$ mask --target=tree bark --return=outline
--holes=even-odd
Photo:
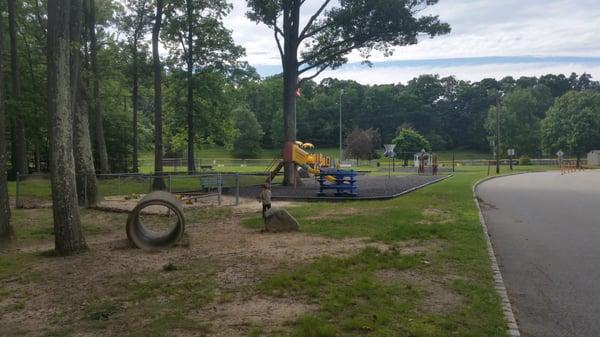
[[[188,24],[187,41],[188,45],[187,50],[187,109],[188,143],[187,163],[188,169],[188,173],[191,174],[195,173],[196,169],[195,164],[195,148],[194,144],[195,138],[194,122],[193,107],[193,30],[193,19],[192,17],[193,13],[191,0],[186,0],[187,12],[187,26]]]
[[[132,121],[133,141],[132,170],[135,174],[139,172],[138,153],[138,120],[137,122],[138,114],[139,90],[138,55],[138,39],[137,37],[138,32],[133,33],[137,36],[134,39],[132,55],[133,61],[133,77],[132,100]]]
[[[81,251],[87,248],[81,225],[76,188],[75,166],[73,151],[73,115],[71,107],[70,58],[70,0],[48,0],[48,102],[50,153],[50,166],[52,190],[55,242],[55,250],[61,254],[69,254]]]
[[[110,173],[110,169],[109,165],[103,125],[103,113],[101,107],[100,96],[99,73],[97,61],[97,47],[96,24],[96,13],[95,0],[89,0],[89,10],[87,23],[88,25],[88,32],[90,40],[90,55],[93,81],[93,111],[96,147],[98,154],[99,164],[101,173],[106,174]]]
[[[133,141],[132,170],[135,174],[139,172],[139,155],[138,132],[138,122],[139,100],[139,62],[138,45],[143,29],[146,1],[142,2],[142,9],[138,8],[138,19],[137,24],[134,30],[134,36],[132,45],[133,73],[132,104],[132,121]]]
[[[70,30],[71,52],[70,57],[71,107],[73,114],[73,137],[74,147],[73,152],[74,156],[76,173],[77,193],[79,204],[86,206],[95,206],[99,200],[98,189],[98,183],[96,177],[89,128],[89,115],[86,89],[81,78],[81,53],[80,48],[81,44],[82,22],[83,13],[82,8],[82,0],[71,0],[71,10],[70,15],[71,21]]]
[[[296,142],[296,91],[298,83],[298,44],[299,34],[300,4],[298,0],[284,2],[284,21],[283,21],[285,37],[284,38],[283,77],[284,82],[283,99],[284,135],[285,142]],[[294,183],[295,177],[296,165],[292,163],[286,163],[284,167],[284,185],[290,185]]]
[[[79,89],[77,94],[73,125],[74,125],[74,147],[75,165],[77,176],[77,192],[79,204],[85,206],[89,207],[97,205],[101,198],[93,159],[92,146],[89,128],[89,113],[88,108],[89,106],[86,87],[80,77]]]
[[[17,40],[16,33],[16,25],[15,0],[8,0],[9,27],[10,43],[11,67],[11,83],[13,100],[18,103],[13,105],[15,111],[12,112],[13,120],[13,139],[14,143],[13,164],[13,170],[23,175],[28,174],[28,167],[27,152],[24,126],[23,119],[18,110],[19,102],[21,98],[21,93],[20,74],[18,60]]]
[[[154,85],[155,133],[155,174],[156,176],[153,181],[153,189],[158,190],[165,190],[165,185],[164,180],[161,176],[163,171],[163,155],[162,132],[162,67],[159,54],[159,38],[162,21],[163,7],[163,0],[156,0],[156,14],[155,21],[153,26],[152,35],[153,71],[154,69]]]
[[[5,135],[6,127],[5,106],[4,102],[5,98],[4,67],[4,42],[3,29],[0,29],[0,241],[11,241],[14,237],[14,231],[10,221],[11,216],[9,203],[6,158],[6,139]],[[0,27],[3,27],[3,22],[2,15],[0,15]]]

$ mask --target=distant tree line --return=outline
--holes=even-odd
[[[490,149],[490,140],[495,134],[495,117],[498,95],[500,95],[502,150],[515,146],[521,154],[532,156],[549,155],[542,145],[542,121],[556,100],[569,92],[598,91],[600,86],[589,74],[573,74],[569,76],[549,74],[539,77],[504,78],[500,80],[490,78],[475,82],[464,81],[451,77],[440,78],[436,75],[422,75],[404,84],[374,85],[362,85],[353,81],[343,81],[329,78],[317,83],[308,80],[302,87],[302,96],[298,98],[297,117],[298,139],[312,142],[322,147],[336,147],[339,143],[339,104],[341,95],[344,139],[355,130],[375,129],[379,131],[381,142],[390,143],[396,138],[401,129],[412,128],[424,136],[434,150],[458,149],[486,151]],[[277,148],[282,145],[281,128],[281,76],[274,76],[258,81],[249,81],[239,88],[245,104],[255,113],[263,131],[262,146],[266,148]]]

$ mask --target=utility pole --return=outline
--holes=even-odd
[[[498,92],[497,100],[496,119],[496,140],[495,144],[496,154],[496,174],[500,174],[500,148],[501,150],[500,143],[500,92]]]
[[[340,89],[339,108],[339,163],[340,169],[342,162],[343,158],[342,139],[342,97],[344,93],[344,89]]]

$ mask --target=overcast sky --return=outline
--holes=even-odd
[[[320,76],[354,80],[367,84],[393,83],[404,82],[421,74],[439,74],[443,76],[455,75],[458,79],[477,80],[487,77],[501,78],[508,75],[516,77],[557,73],[591,73],[596,80],[600,80],[600,0],[441,0],[428,11],[440,15],[441,19],[451,25],[453,31],[449,35],[432,39],[424,39],[417,45],[399,48],[392,57],[385,58],[381,55],[373,55],[374,68],[361,65],[359,55],[351,55],[349,64],[338,70],[325,72]],[[232,30],[235,41],[246,48],[248,61],[264,76],[281,72],[280,60],[272,32],[264,26],[255,24],[245,17],[246,0],[233,0],[234,10],[226,19],[225,24]],[[322,0],[307,0],[301,13],[304,18],[309,17]]]

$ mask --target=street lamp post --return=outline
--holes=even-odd
[[[495,141],[496,147],[496,174],[500,174],[500,97],[501,94],[499,92],[497,98],[496,119],[496,143]]]
[[[339,108],[339,165],[341,169],[341,167],[343,158],[342,137],[342,97],[344,93],[344,89],[340,89]]]

